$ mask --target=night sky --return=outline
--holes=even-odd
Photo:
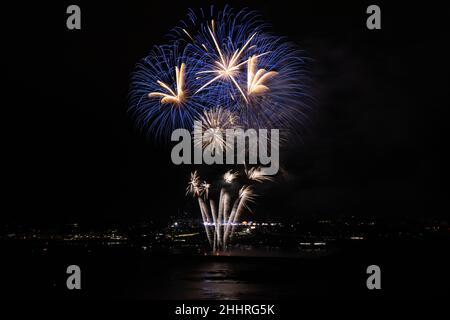
[[[155,45],[165,42],[165,34],[184,17],[188,8],[208,7],[211,1],[152,1],[87,3],[75,1],[82,9],[82,31],[66,30],[66,8],[70,3],[5,5],[1,19],[3,91],[2,116],[3,199],[1,220],[6,222],[61,223],[78,220],[87,223],[126,222],[175,214],[180,210],[193,210],[184,193],[190,167],[177,167],[170,162],[170,149],[145,138],[135,128],[127,110],[127,97],[130,75],[136,63]],[[447,162],[442,158],[447,148],[446,132],[448,117],[448,36],[444,9],[437,7],[414,6],[411,2],[393,3],[372,2],[380,5],[382,13],[382,30],[369,31],[365,26],[369,2],[361,2],[281,1],[213,1],[218,8],[227,3],[236,8],[249,7],[259,11],[277,34],[284,35],[303,49],[312,60],[309,66],[315,82],[314,90],[317,102],[301,144],[293,145],[282,154],[283,170],[277,182],[260,197],[254,211],[262,216],[324,216],[343,215],[426,218],[446,216],[448,209]]]

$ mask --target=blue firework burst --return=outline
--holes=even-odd
[[[255,12],[245,9],[237,12],[226,6],[225,9],[215,14],[213,8],[208,11],[201,10],[197,13],[191,10],[186,21],[176,28],[173,34],[179,39],[185,39],[187,56],[201,67],[197,79],[200,83],[200,89],[196,94],[201,96],[201,100],[222,105],[238,113],[242,127],[253,128],[276,128],[296,131],[303,126],[313,99],[310,94],[310,80],[306,68],[306,59],[298,48],[284,38],[269,33],[269,28]],[[249,61],[252,61],[253,73],[249,72]]]
[[[208,107],[198,97],[192,96],[198,86],[194,76],[199,70],[196,63],[191,63],[184,53],[184,49],[176,44],[171,45],[155,46],[148,56],[141,60],[137,65],[131,79],[130,98],[130,110],[134,117],[138,127],[142,130],[158,139],[163,139],[170,135],[177,128],[191,129],[194,120]]]
[[[132,79],[131,94],[131,104],[139,126],[161,138],[176,128],[190,128],[194,120],[199,119],[202,112],[218,105],[234,113],[239,121],[238,125],[243,128],[275,128],[290,132],[295,132],[302,128],[307,117],[312,100],[310,93],[310,81],[305,67],[307,62],[299,49],[284,38],[271,34],[268,27],[257,14],[249,10],[234,11],[229,7],[216,13],[212,7],[207,11],[201,10],[196,13],[190,9],[187,19],[172,31],[173,45],[158,47],[138,65]],[[181,91],[179,90],[179,73],[184,75]]]

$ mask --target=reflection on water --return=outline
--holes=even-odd
[[[257,284],[251,281],[251,277],[245,276],[252,272],[248,265],[244,265],[241,263],[236,265],[224,262],[211,262],[209,263],[204,263],[194,266],[190,266],[179,272],[174,273],[171,280],[176,288],[173,288],[171,294],[181,299],[215,299],[222,300],[239,299],[245,296],[253,295],[257,296],[260,289]]]
[[[310,274],[320,272],[316,265],[316,260],[322,260],[331,250],[317,249],[311,252],[272,250],[268,248],[264,250],[242,250],[230,252],[220,256],[178,256],[162,260],[149,259],[142,267],[145,274],[139,279],[145,278],[142,290],[152,298],[167,299],[214,299],[221,300],[244,299],[274,299],[294,297],[298,294],[298,284],[302,286],[302,291],[312,295],[318,294],[328,287],[328,283],[321,277],[312,281]],[[150,266],[153,272],[148,272]],[[320,262],[322,267],[327,265]]]
[[[42,297],[71,298],[77,293],[79,297],[92,298],[186,299],[215,299],[219,300],[242,299],[295,299],[313,297],[373,297],[374,293],[366,288],[366,267],[376,261],[385,271],[385,286],[381,294],[390,297],[424,297],[445,295],[450,287],[441,276],[449,270],[449,262],[445,254],[448,242],[439,241],[419,242],[396,242],[388,241],[384,243],[376,242],[359,243],[334,250],[310,248],[297,253],[268,249],[263,252],[254,250],[239,254],[234,252],[228,256],[211,256],[187,254],[148,253],[124,247],[108,249],[93,246],[87,249],[76,247],[54,247],[42,254],[23,254],[29,249],[18,247],[11,250],[4,264],[7,268],[3,274],[8,274],[2,284],[4,291],[16,296]],[[85,271],[83,289],[76,293],[67,291],[64,269],[75,260]],[[30,273],[27,268],[33,264],[34,273]]]
[[[223,300],[246,299],[275,299],[295,295],[296,289],[290,275],[296,272],[288,261],[269,261],[244,259],[240,260],[232,260],[214,261],[215,257],[207,257],[201,261],[187,261],[181,264],[172,265],[163,271],[164,273],[159,282],[162,290],[155,290],[154,284],[146,290],[159,293],[155,298],[168,299],[212,299]],[[298,283],[305,275],[298,274],[295,281]],[[299,266],[298,260],[294,265]]]
[[[229,263],[222,263],[216,262],[209,264],[205,264],[192,276],[185,278],[187,289],[190,289],[198,295],[197,298],[204,299],[216,299],[221,300],[238,299],[247,295],[256,295],[259,289],[257,285],[245,279],[239,279],[237,273]]]

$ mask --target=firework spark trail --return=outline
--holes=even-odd
[[[233,219],[231,232],[230,237],[231,238],[233,237],[235,230],[236,225],[238,222],[240,218],[240,216],[243,210],[243,208],[248,208],[247,206],[247,202],[252,202],[253,200],[253,192],[250,186],[243,186],[240,192],[242,195],[237,209],[235,215]]]
[[[224,223],[223,228],[223,237],[222,235],[223,241],[223,245],[226,246],[227,244],[225,236],[226,232],[226,229],[228,225],[229,214],[229,210],[231,202],[230,195],[227,193],[225,193],[223,201],[224,203],[224,212],[223,219]]]
[[[205,226],[209,241],[213,247],[215,244],[215,234],[213,234],[210,227],[213,222],[211,221],[213,220],[211,214],[210,208],[208,206],[205,202],[203,198],[199,197],[200,201],[204,211],[206,218],[206,224]]]
[[[196,170],[191,174],[186,193],[190,194],[198,199],[199,206],[202,217],[203,223],[208,240],[211,246],[213,244],[210,232],[208,225],[209,225],[210,220],[208,212],[207,207],[202,198],[202,196],[207,190],[207,184],[203,183],[200,183],[200,178]]]
[[[200,197],[198,197],[198,201],[200,210],[201,212],[204,228],[207,235],[208,241],[210,245],[213,245],[213,241],[209,228],[209,219],[207,214],[205,210],[206,205],[204,203],[202,198]]]
[[[254,167],[247,170],[246,168],[245,172],[247,177],[247,179],[257,182],[271,181],[272,179],[272,177],[265,174],[264,169],[260,167]]]
[[[225,230],[227,222],[228,217],[227,210],[228,208],[227,203],[229,195],[226,191],[225,187],[233,182],[236,178],[236,173],[230,170],[224,174],[223,178],[223,182],[225,185],[223,185],[220,191],[219,202],[219,217],[218,219],[220,224],[217,231],[220,242],[225,244],[225,240],[222,236],[222,228],[225,235]]]
[[[218,43],[215,35],[208,25],[208,30],[221,61],[215,61],[215,65],[219,67],[215,67],[210,70],[197,72],[197,74],[213,73],[218,75],[209,81],[197,90],[196,93],[201,91],[219,79],[223,78],[228,79],[233,83],[240,93],[245,101],[247,102],[247,98],[246,95],[241,87],[238,83],[235,77],[239,70],[242,65],[247,63],[247,59],[240,63],[238,63],[239,59],[244,51],[257,33],[252,34],[249,39],[245,43],[242,48],[236,50],[231,57],[225,57]],[[260,54],[262,55],[266,53]]]
[[[223,219],[224,209],[224,202],[223,204],[224,199],[224,195],[225,191],[224,187],[222,187],[220,193],[219,197],[218,218],[218,223],[216,228],[218,240],[219,242],[219,246],[221,246],[223,241],[222,240],[222,230],[224,223]]]
[[[212,216],[213,222],[215,226],[217,222],[218,221],[217,217],[217,213],[216,206],[214,200],[210,198],[209,200]]]
[[[231,230],[231,226],[234,220],[235,215],[238,208],[242,200],[242,197],[239,195],[235,201],[232,208],[228,218],[228,220],[226,223],[224,238],[224,242],[226,246],[227,245],[229,237],[229,234]]]
[[[269,91],[269,87],[264,83],[273,77],[279,73],[272,71],[268,72],[264,69],[260,69],[255,73],[256,68],[257,64],[257,56],[253,56],[249,58],[247,65],[247,92],[250,96],[250,94],[260,94]]]
[[[214,202],[213,199],[209,199],[211,213],[212,215],[212,221],[214,229],[213,232],[213,239],[214,237],[213,244],[213,250],[214,252],[217,250],[218,246],[217,242],[218,240],[217,233],[216,231],[218,227],[218,223],[217,216],[216,207]]]
[[[163,82],[158,80],[157,83],[164,89],[170,93],[155,92],[151,92],[147,95],[150,97],[161,97],[161,104],[181,104],[185,98],[184,87],[185,67],[185,63],[182,63],[179,69],[177,65],[175,68],[176,80],[176,87],[174,92],[168,85]]]

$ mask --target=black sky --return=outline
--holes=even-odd
[[[153,1],[86,3],[77,1],[82,10],[82,31],[68,31],[65,26],[67,2],[58,4],[6,5],[2,19],[2,68],[5,82],[2,112],[5,206],[0,219],[7,221],[54,223],[76,220],[97,223],[108,221],[125,221],[172,214],[189,205],[183,193],[189,168],[171,165],[169,149],[157,145],[141,136],[126,113],[129,78],[135,64],[155,45],[163,43],[165,34],[184,17],[188,8],[208,7],[211,1]],[[415,6],[409,1],[395,4],[378,2],[382,10],[382,30],[369,31],[365,26],[367,2],[283,1],[228,1],[235,8],[249,7],[259,11],[275,32],[298,44],[313,60],[310,65],[316,86],[317,105],[302,143],[281,155],[284,163],[283,179],[259,199],[255,211],[263,215],[327,215],[340,214],[424,217],[445,216],[448,209],[445,153],[448,109],[448,36],[444,9],[437,6]],[[226,2],[214,1],[218,8]]]

